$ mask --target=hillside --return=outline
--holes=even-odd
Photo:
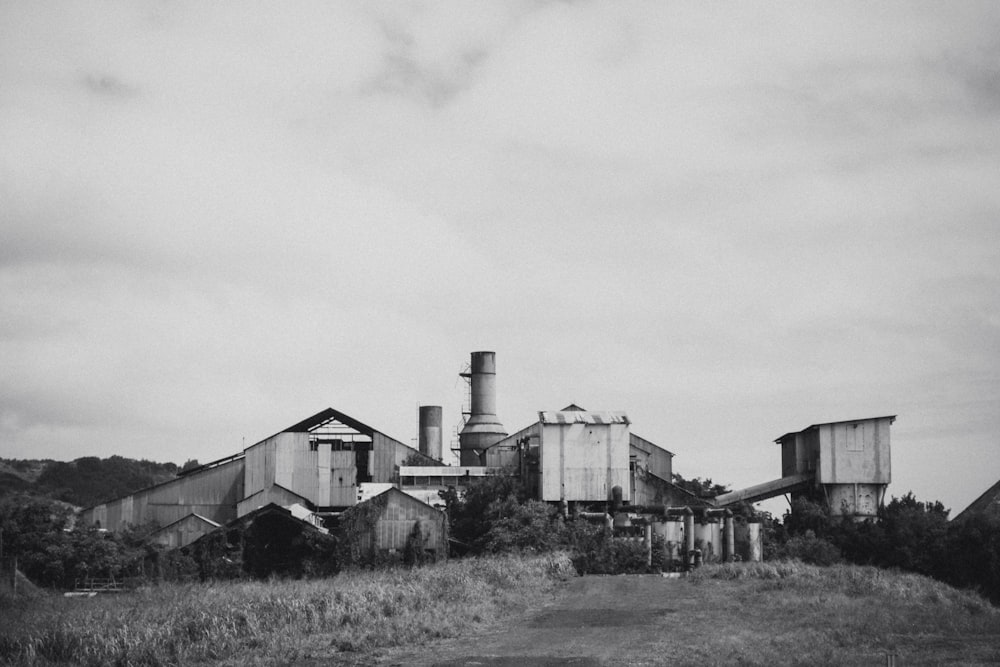
[[[0,497],[13,493],[25,493],[36,496],[54,499],[80,507],[88,507],[173,478],[180,468],[172,463],[159,463],[146,460],[136,460],[119,456],[112,456],[104,459],[96,457],[82,457],[68,462],[45,460],[0,459]]]

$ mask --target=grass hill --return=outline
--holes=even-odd
[[[79,507],[87,507],[131,493],[139,489],[172,479],[180,470],[174,463],[158,463],[146,460],[136,460],[119,456],[112,456],[104,459],[96,457],[82,457],[69,462],[42,460],[0,459],[0,497],[14,493],[24,493],[60,501]]]

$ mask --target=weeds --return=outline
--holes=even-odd
[[[19,664],[71,663],[89,665],[124,664],[172,665],[229,658],[245,653],[285,660],[297,652],[319,648],[326,652],[369,650],[456,636],[473,625],[487,623],[550,592],[557,581],[573,571],[568,557],[556,554],[531,558],[497,558],[456,561],[422,568],[347,572],[334,578],[308,581],[241,582],[200,585],[159,585],[121,596],[84,599],[49,598],[20,602],[0,611],[0,662]]]

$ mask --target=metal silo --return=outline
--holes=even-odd
[[[442,406],[419,406],[419,423],[418,444],[420,452],[440,462],[442,455]]]

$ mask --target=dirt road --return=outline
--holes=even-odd
[[[663,664],[665,656],[657,655],[671,624],[676,624],[679,617],[698,605],[698,598],[677,580],[651,576],[632,576],[584,577],[572,580],[556,600],[543,608],[531,610],[503,629],[490,634],[445,641],[423,649],[396,652],[383,657],[378,664],[438,666],[481,665],[485,667],[524,665],[570,665],[582,667],[617,664],[643,665]]]

